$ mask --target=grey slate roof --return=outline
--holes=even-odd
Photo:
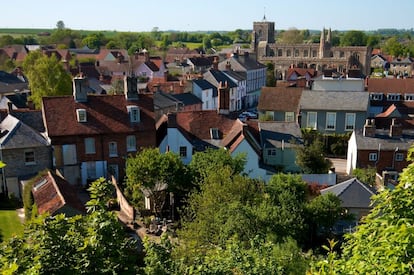
[[[375,191],[366,185],[355,178],[353,178],[348,180],[327,188],[320,190],[322,196],[328,193],[331,193],[337,196],[342,202],[341,206],[347,208],[371,208],[371,196],[375,194]]]
[[[161,92],[156,92],[153,97],[154,105],[155,107],[164,108],[175,106],[179,103],[180,103],[178,100],[171,95],[160,91]]]
[[[369,104],[369,93],[365,92],[334,91],[322,91],[304,90],[301,97],[300,101],[300,105],[301,109],[306,110],[325,110],[348,111],[367,111]]]
[[[223,84],[227,82],[227,84],[229,88],[233,88],[237,87],[237,84],[230,79],[226,74],[221,71],[212,69],[207,72],[203,74],[204,78],[208,81],[214,85],[218,85],[221,81]]]
[[[269,147],[281,148],[283,143],[284,148],[290,148],[295,147],[302,144],[302,136],[300,128],[296,123],[292,122],[260,122],[259,125],[260,132],[261,142],[262,147],[270,148]]]
[[[379,147],[382,150],[394,150],[398,147],[401,151],[408,151],[408,150],[414,142],[414,135],[404,134],[400,138],[393,137],[389,137],[389,130],[384,130],[382,131],[377,128],[375,137],[371,137],[363,136],[362,131],[356,131],[355,134],[356,142],[358,150],[378,150]]]
[[[219,63],[219,69],[221,70],[225,70],[227,62],[229,62],[231,66],[231,70],[238,71],[244,71],[244,72],[253,70],[262,69],[266,67],[265,65],[257,61],[254,56],[248,55],[247,56],[243,55],[234,55],[234,56],[223,61]]]
[[[191,93],[183,93],[181,94],[173,94],[170,96],[174,97],[177,101],[183,102],[184,106],[197,104],[202,104],[202,102],[198,97]]]
[[[1,133],[0,142],[2,149],[9,149],[26,148],[35,147],[46,146],[50,145],[49,141],[47,140],[42,135],[32,128],[23,123],[13,116],[9,114],[0,124],[0,129]]]

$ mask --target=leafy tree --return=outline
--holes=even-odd
[[[72,91],[72,87],[71,76],[66,72],[54,54],[50,57],[44,55],[39,51],[33,51],[28,54],[23,63],[23,68],[27,77],[28,77],[31,94],[30,98],[34,103],[37,109],[41,107],[41,100],[43,96],[70,95]]]
[[[362,223],[357,227],[355,232],[346,236],[346,241],[343,246],[343,252],[340,258],[336,253],[331,251],[327,260],[323,260],[315,263],[311,271],[315,274],[337,274],[341,273],[356,274],[410,274],[414,272],[414,228],[412,225],[414,221],[414,201],[413,197],[414,187],[413,183],[414,179],[414,147],[410,147],[408,158],[410,163],[400,176],[400,182],[394,190],[385,190],[374,197],[374,208],[365,218]]]
[[[365,33],[361,31],[353,30],[349,31],[348,31],[341,37],[340,42],[341,46],[363,46],[367,45],[367,37]]]
[[[385,41],[385,43],[383,47],[384,51],[393,56],[396,57],[404,56],[407,51],[406,47],[399,42],[396,37],[391,37]]]
[[[367,168],[356,168],[352,171],[352,175],[362,182],[367,184],[371,186],[374,186],[376,182],[376,171],[375,167],[369,167]]]
[[[323,145],[320,140],[316,139],[309,145],[301,147],[297,147],[296,152],[297,156],[296,157],[296,162],[301,168],[304,173],[311,174],[320,174],[327,173],[330,168],[331,168],[332,164],[330,160],[325,158],[323,152]]]
[[[14,40],[13,36],[9,35],[2,35],[0,38],[0,47],[3,47],[7,45],[11,45],[14,44]]]
[[[281,43],[290,44],[296,44],[303,43],[304,38],[303,36],[303,32],[302,32],[295,28],[291,28],[281,33],[279,38]]]
[[[65,29],[65,25],[63,21],[61,20],[59,20],[56,25],[57,29],[60,30]]]
[[[179,156],[171,151],[164,154],[160,153],[159,148],[145,148],[135,156],[128,156],[126,163],[126,186],[125,191],[127,196],[135,206],[142,206],[143,201],[142,190],[145,189],[149,194],[154,205],[154,209],[157,215],[160,215],[162,209],[165,203],[165,198],[166,192],[184,192],[187,188],[186,169]]]
[[[91,199],[86,203],[87,210],[89,213],[94,212],[98,210],[103,210],[107,209],[108,202],[112,198],[115,191],[115,189],[113,185],[109,182],[105,180],[106,179],[102,177],[92,182],[92,183],[90,187],[88,189],[90,196]]]
[[[193,181],[196,184],[201,184],[209,175],[211,173],[218,170],[223,167],[230,167],[233,175],[241,173],[244,169],[246,161],[246,154],[239,154],[233,158],[230,153],[230,152],[224,149],[215,149],[209,148],[202,152],[197,152],[193,155],[192,160],[189,165],[189,168],[194,178]]]
[[[276,79],[274,69],[274,64],[269,62],[269,63],[266,64],[267,68],[266,73],[266,86],[269,87],[275,87],[276,85]]]
[[[135,242],[129,237],[113,212],[108,212],[101,208],[97,208],[85,216],[78,215],[68,218],[61,214],[53,217],[49,216],[41,216],[28,222],[23,235],[12,238],[1,245],[0,254],[0,270],[2,274],[136,274],[137,270],[136,260],[137,254]],[[100,184],[111,184],[103,182]]]

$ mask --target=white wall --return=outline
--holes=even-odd
[[[355,169],[356,168],[357,158],[357,147],[356,140],[355,131],[354,131],[351,136],[348,142],[347,161],[346,171],[348,175],[351,175],[354,168]]]
[[[360,92],[364,91],[364,79],[354,78],[345,78],[341,79],[335,78],[327,78],[325,79],[315,79],[312,85],[312,90],[323,91],[360,91]]]
[[[181,158],[184,164],[187,164],[191,162],[192,156],[192,148],[193,148],[191,144],[182,134],[177,128],[168,128],[167,133],[167,134],[164,138],[160,144],[159,149],[161,153],[164,153],[168,150],[173,152],[179,154],[180,150],[179,150],[181,146],[185,146],[187,149],[187,157],[183,158]]]

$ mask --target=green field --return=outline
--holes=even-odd
[[[23,232],[23,224],[21,223],[16,210],[0,210],[0,233],[2,237],[3,241],[15,235],[19,234]]]

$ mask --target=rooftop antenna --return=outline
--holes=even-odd
[[[266,12],[266,8],[264,6],[264,12],[263,21],[266,21],[266,17],[265,12]]]

